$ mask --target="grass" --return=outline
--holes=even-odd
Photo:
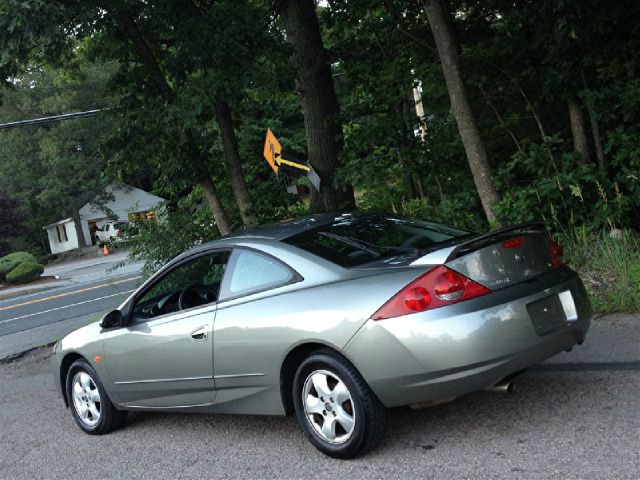
[[[564,249],[565,259],[580,275],[590,296],[595,311],[602,314],[617,312],[640,312],[640,238],[632,231],[613,230],[613,235],[606,231],[595,231],[585,227],[573,227],[558,234],[558,239]]]

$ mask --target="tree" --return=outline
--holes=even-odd
[[[4,256],[9,253],[10,249],[9,243],[7,239],[19,232],[21,223],[25,218],[24,213],[19,210],[19,202],[17,198],[11,196],[5,191],[0,188],[0,257]]]
[[[222,233],[229,233],[231,225],[217,191],[226,180],[217,164],[218,157],[224,160],[242,222],[248,225],[256,223],[255,211],[241,166],[232,108],[242,101],[249,71],[267,42],[264,26],[269,22],[265,11],[252,2],[238,6],[236,2],[195,3],[190,2],[179,3],[163,0],[142,3],[129,1],[105,2],[50,2],[41,10],[35,0],[32,5],[28,2],[5,7],[6,35],[0,43],[7,46],[7,62],[0,66],[7,75],[14,74],[41,55],[39,45],[46,43],[52,45],[45,54],[54,61],[64,63],[75,54],[67,45],[73,37],[87,40],[92,54],[104,61],[117,61],[120,69],[112,78],[112,86],[128,100],[121,102],[120,108],[135,106],[146,110],[137,115],[138,121],[147,121],[149,113],[177,120],[173,125],[178,134],[181,160],[161,156],[164,168],[179,173],[200,185]],[[221,146],[222,154],[215,159],[210,156],[217,147],[211,140],[211,122],[218,121],[217,141]],[[26,27],[23,36],[9,35],[17,25]],[[181,162],[181,168],[166,165],[166,161]],[[129,114],[127,121],[131,124],[137,116]]]
[[[97,196],[108,181],[104,174],[108,162],[99,148],[111,126],[109,119],[103,116],[0,131],[0,166],[0,185],[20,200],[24,208],[30,212],[31,234],[36,242],[44,225],[58,220],[62,217],[70,217],[74,219],[79,246],[86,246],[89,239],[85,238],[81,227],[79,209],[85,203]],[[0,117],[0,121],[14,121],[20,118],[42,117],[77,110],[78,105],[100,106],[100,99],[105,100],[105,84],[113,70],[113,66],[86,63],[75,72],[38,68],[13,79],[13,89],[4,95],[4,108]],[[90,84],[82,83],[88,78],[92,79]]]
[[[486,153],[474,115],[472,111],[463,77],[459,56],[460,49],[447,0],[423,0],[423,4],[435,41],[440,59],[454,115],[456,119],[474,181],[488,221],[492,224],[498,224],[498,219],[493,207],[500,200],[494,186]]]
[[[321,187],[319,192],[312,191],[311,210],[315,212],[348,210],[356,208],[352,186],[339,187],[334,184],[336,170],[344,164],[340,157],[343,145],[342,127],[340,117],[340,110],[333,83],[329,53],[324,48],[315,8],[315,0],[282,0],[277,3],[277,10],[283,22],[288,40],[293,48],[292,61],[297,71],[297,89],[301,100],[306,134],[308,158],[310,163],[321,179]]]
[[[423,165],[419,142],[414,133],[414,126],[419,120],[416,115],[412,91],[424,69],[424,58],[416,55],[414,39],[423,37],[426,30],[419,5],[397,0],[336,0],[329,3],[327,8],[321,10],[320,20],[326,31],[325,44],[334,57],[336,65],[334,72],[336,89],[341,102],[345,145],[343,156],[347,162],[362,163],[363,156],[372,151],[383,152],[384,158],[378,159],[378,166],[392,162],[396,164],[403,181],[403,199],[410,200],[424,195],[423,176],[418,174],[418,169]],[[388,180],[387,169],[379,167],[380,181]]]
[[[158,95],[169,104],[174,104],[176,94],[170,85],[156,55],[151,48],[140,29],[131,11],[122,3],[116,3],[102,5],[113,19],[120,33],[133,45],[137,58],[145,67],[145,75]],[[191,174],[196,178],[200,185],[218,226],[219,230],[222,235],[230,233],[231,229],[227,215],[219,199],[202,153],[195,140],[193,130],[185,129],[181,134],[184,155],[190,164]]]
[[[570,96],[567,101],[569,115],[574,147],[575,151],[580,155],[583,160],[590,161],[586,122],[580,103],[576,97]]]

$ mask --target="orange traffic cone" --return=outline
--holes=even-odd
[[[105,242],[103,249],[103,255],[105,256],[109,255],[110,252],[109,251],[106,243]]]

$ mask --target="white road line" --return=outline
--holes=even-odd
[[[0,305],[21,300],[40,295],[46,295],[70,289],[77,289],[80,287],[91,286],[92,284],[107,283],[115,279],[131,275],[132,276],[139,276],[140,272],[121,274],[109,277],[106,279],[97,280],[85,283],[75,283],[72,285],[51,289],[45,289],[29,294],[2,300],[0,300]]]
[[[127,294],[135,291],[135,289],[126,291],[93,299],[63,306],[25,315],[8,319],[2,320],[0,322],[2,324],[13,321],[33,316],[47,313],[68,308],[101,300]]]

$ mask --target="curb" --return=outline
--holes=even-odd
[[[31,348],[28,349],[21,352],[16,353],[0,359],[0,365],[4,365],[14,363],[31,353],[43,349],[52,349],[56,341],[50,343]]]

